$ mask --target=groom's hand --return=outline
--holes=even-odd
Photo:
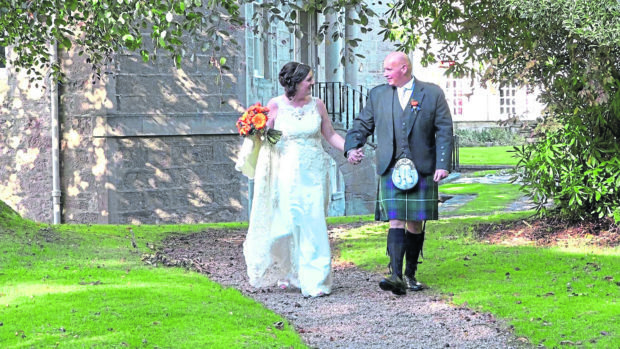
[[[361,161],[364,157],[364,154],[361,147],[356,149],[353,149],[348,151],[347,156],[348,162],[355,165],[361,162]]]
[[[447,170],[440,169],[436,169],[434,176],[434,181],[437,182],[438,182],[444,178],[446,178],[448,175],[449,174]]]

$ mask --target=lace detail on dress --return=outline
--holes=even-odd
[[[244,245],[244,249],[250,284],[256,287],[276,285],[279,280],[289,280],[291,285],[301,288],[303,294],[312,296],[321,293],[329,293],[331,289],[331,257],[325,222],[325,217],[328,201],[328,159],[321,143],[321,117],[316,108],[316,99],[313,98],[311,102],[300,108],[295,108],[280,101],[274,127],[283,132],[280,141],[274,145],[263,143],[257,161],[253,201],[248,234]]]

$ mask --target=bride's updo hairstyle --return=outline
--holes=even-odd
[[[289,62],[283,66],[279,74],[279,82],[284,88],[286,97],[290,100],[294,97],[297,91],[296,88],[297,84],[304,80],[307,77],[311,70],[311,67],[305,64],[300,63],[296,62]]]

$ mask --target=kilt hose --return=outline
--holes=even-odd
[[[434,175],[420,176],[417,184],[411,190],[403,191],[395,187],[392,181],[392,173],[394,169],[390,168],[386,173],[379,178],[375,213],[375,220],[380,221],[398,220],[407,221],[415,221],[438,220],[438,184],[433,179]]]

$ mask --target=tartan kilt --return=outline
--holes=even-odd
[[[411,221],[438,220],[438,184],[433,179],[434,175],[420,176],[418,182],[415,187],[407,191],[403,191],[395,187],[392,181],[392,173],[395,168],[390,168],[386,174],[380,176],[378,184],[377,196],[375,214],[375,220],[380,221],[398,220]]]

